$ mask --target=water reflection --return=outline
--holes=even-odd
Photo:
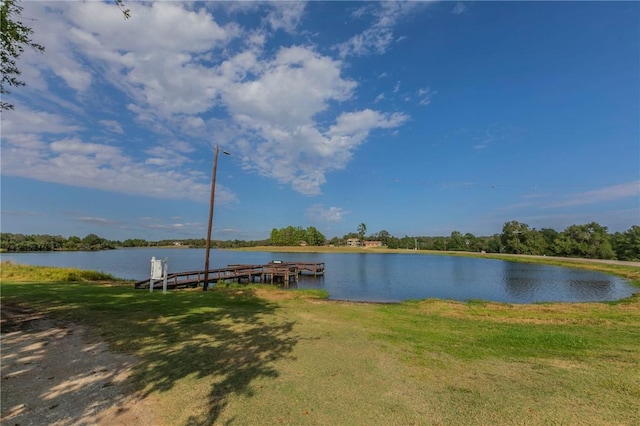
[[[212,250],[211,257],[212,267],[222,267],[232,263],[263,264],[275,259],[286,261],[325,262],[326,268],[325,277],[300,277],[298,288],[326,289],[332,299],[364,301],[400,301],[410,299],[436,298],[458,300],[480,299],[511,303],[527,303],[549,301],[574,302],[616,300],[628,297],[639,290],[621,278],[597,272],[544,265],[520,263],[489,259],[428,255],[422,254],[300,253],[244,252]],[[49,253],[3,254],[2,259],[26,264],[71,267],[103,271],[122,278],[138,280],[148,277],[151,257],[162,258],[169,257],[169,272],[203,269],[204,250],[198,249],[161,249],[150,248],[116,250],[104,252],[61,252]]]
[[[606,275],[587,271],[552,266],[511,262],[503,262],[503,280],[505,292],[518,301],[523,302],[564,301],[595,301],[612,300],[616,298],[616,287],[617,279]]]
[[[613,295],[613,288],[612,283],[605,280],[593,279],[572,279],[567,282],[569,287],[573,293],[579,294],[586,299],[594,301],[611,299]]]
[[[536,292],[542,283],[542,278],[536,268],[528,268],[525,266],[536,266],[534,265],[526,265],[514,262],[503,262],[503,268],[504,270],[502,279],[506,293],[516,300],[521,301],[532,301]]]

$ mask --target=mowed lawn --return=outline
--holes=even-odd
[[[95,337],[107,341],[113,350],[135,355],[139,360],[132,377],[132,390],[153,401],[156,420],[165,425],[218,424],[307,424],[346,425],[517,424],[640,425],[640,295],[615,303],[509,305],[476,301],[467,303],[430,300],[391,304],[342,303],[323,300],[320,292],[283,291],[265,287],[236,287],[152,293],[134,289],[131,284],[107,280],[95,273],[2,264],[2,303],[30,307],[50,316],[89,326]],[[619,273],[637,279],[638,269],[620,269]]]

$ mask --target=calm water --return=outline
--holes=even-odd
[[[621,278],[601,273],[552,266],[511,262],[499,260],[414,254],[388,254],[372,253],[362,254],[241,252],[218,250],[212,250],[210,258],[211,268],[223,267],[230,263],[263,264],[272,260],[326,262],[326,272],[324,278],[302,277],[297,287],[326,289],[332,299],[385,302],[412,299],[435,298],[458,300],[479,299],[512,303],[527,303],[547,301],[575,302],[616,300],[628,297],[639,290]],[[140,280],[149,277],[151,257],[168,258],[169,272],[203,269],[204,249],[145,249],[125,249],[97,252],[66,252],[3,254],[2,259],[25,264],[72,267],[102,271],[121,278]]]

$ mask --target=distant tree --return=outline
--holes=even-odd
[[[71,237],[67,239],[59,235],[30,235],[2,233],[0,239],[0,248],[7,251],[20,251],[24,252],[37,251],[72,250],[93,250],[110,249],[116,247],[113,243],[91,234],[87,240],[82,240],[77,237]]]
[[[636,261],[640,260],[640,226],[635,225],[623,233],[617,232],[610,236],[611,243],[617,259],[628,261]]]
[[[314,246],[322,246],[325,242],[325,236],[321,233],[315,228],[315,227],[311,226],[306,229],[306,240],[307,244]]]
[[[554,255],[553,247],[555,239],[558,238],[559,234],[556,230],[548,228],[543,228],[539,231],[545,243],[544,255]]]
[[[329,244],[335,246],[339,246],[344,245],[344,241],[342,238],[336,237],[334,237],[329,240]]]
[[[402,247],[402,240],[396,237],[392,236],[388,238],[387,243],[387,247],[393,249],[397,249]]]
[[[486,251],[490,253],[502,253],[503,248],[502,250],[501,235],[499,234],[495,234],[489,238],[486,243]]]
[[[531,228],[526,224],[515,221],[511,221],[504,224],[501,236],[501,242],[503,249],[506,253],[520,254],[539,255],[544,254],[545,248],[545,242],[541,233],[534,228]]]
[[[450,236],[448,243],[448,250],[461,251],[466,249],[465,239],[459,231],[453,231]]]
[[[484,244],[482,240],[471,233],[467,233],[464,235],[465,243],[465,250],[469,251],[476,252],[480,251],[484,249]]]
[[[270,245],[272,245],[279,246],[281,241],[280,232],[278,229],[274,228],[271,231],[269,241]]]
[[[554,242],[554,250],[556,254],[562,256],[592,258],[609,259],[616,258],[610,242],[607,227],[604,227],[595,222],[582,225],[572,225],[565,229]]]
[[[433,242],[432,246],[433,250],[437,250],[442,251],[446,250],[446,239],[443,237],[439,237],[441,238],[436,238]]]
[[[305,230],[301,227],[288,226],[288,227],[279,229],[273,228],[270,235],[268,242],[270,245],[281,246],[290,246],[299,245],[304,242],[310,245],[320,245],[324,244],[325,238],[315,227],[310,227]]]
[[[135,238],[137,239],[128,239],[123,241],[121,245],[123,246],[121,247],[146,247],[150,245],[149,242],[143,239]]]
[[[360,223],[357,228],[358,239],[359,238],[362,242],[364,239],[366,234],[367,228],[365,223]]]

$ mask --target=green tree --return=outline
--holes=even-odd
[[[466,249],[465,239],[462,234],[458,231],[453,231],[450,236],[448,243],[448,250],[461,251]]]
[[[311,226],[306,229],[306,240],[307,244],[314,246],[320,246],[324,244],[325,240],[325,236],[321,233],[315,228],[315,227]]]
[[[269,242],[272,245],[279,246],[284,244],[281,244],[281,239],[280,230],[275,228],[273,228],[270,235]]]
[[[277,229],[276,228],[272,229],[269,241],[270,245],[283,246],[292,246],[301,244],[303,242],[310,244],[307,240],[308,236],[307,231],[301,227],[287,226],[289,227]],[[313,234],[313,238],[318,238],[318,235]],[[324,236],[318,232],[322,238],[324,243]]]
[[[359,238],[362,242],[364,239],[366,234],[367,228],[365,223],[360,223],[357,228],[358,239]]]
[[[554,255],[555,253],[553,249],[554,242],[556,238],[558,238],[559,234],[556,230],[549,228],[543,228],[539,231],[545,243],[545,249],[543,254],[548,255]]]
[[[443,237],[439,237],[441,238],[436,238],[433,242],[432,246],[433,250],[435,250],[444,251],[446,248],[446,239]]]
[[[465,242],[465,246],[466,244],[465,250],[469,251],[476,252],[480,251],[484,249],[484,244],[482,240],[471,233],[466,233],[464,236]]]
[[[382,230],[376,234],[372,235],[372,238],[375,240],[381,241],[382,245],[384,246],[388,246],[389,241],[392,236],[389,232],[385,230]]]
[[[501,239],[501,235],[499,234],[494,234],[494,235],[490,237],[487,241],[486,246],[486,251],[490,253],[502,253],[503,249]]]
[[[572,225],[565,229],[554,242],[554,250],[556,254],[562,256],[591,258],[610,259],[615,257],[606,227],[604,227],[595,222],[582,225]]]
[[[26,85],[19,79],[21,72],[17,65],[17,61],[24,51],[25,47],[29,47],[40,53],[44,52],[45,48],[32,40],[33,30],[22,23],[20,19],[23,8],[19,6],[16,0],[3,0],[0,6],[1,48],[0,52],[2,79],[0,83],[0,94],[3,96],[10,93],[9,87],[17,87]],[[0,101],[0,110],[10,110],[14,108],[13,104],[2,101]]]
[[[504,252],[508,253],[519,254],[540,255],[544,254],[546,245],[542,234],[534,228],[530,229],[528,225],[517,221],[512,221],[504,224],[501,236],[501,242]]]
[[[617,232],[610,236],[612,247],[618,260],[635,261],[640,260],[640,226],[635,225],[623,233]]]

